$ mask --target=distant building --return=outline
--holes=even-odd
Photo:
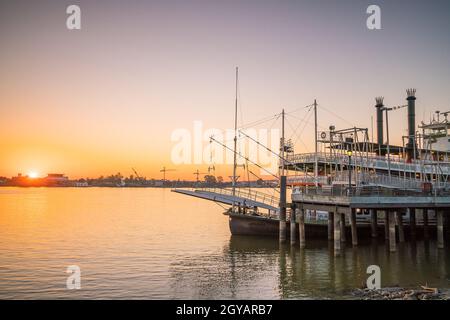
[[[87,181],[75,181],[73,182],[72,182],[71,186],[78,187],[88,187],[89,185]]]
[[[38,179],[30,179],[26,174],[25,176],[20,173],[18,173],[18,175],[14,177],[11,178],[11,180],[10,184],[13,186],[33,186],[32,182],[36,182],[34,181]]]
[[[63,174],[55,173],[50,173],[43,179],[44,181],[44,185],[49,186],[64,186],[68,185],[69,180],[68,177]]]
[[[68,177],[63,174],[55,173],[51,173],[46,176],[48,177],[40,178],[32,178],[27,175],[23,175],[19,172],[17,176],[11,178],[9,185],[13,186],[28,187],[40,187],[51,186],[49,187],[57,186],[55,187],[62,186],[69,186],[69,181]]]
[[[157,187],[162,187],[164,185],[164,181],[162,180],[155,180],[154,182],[154,186]]]

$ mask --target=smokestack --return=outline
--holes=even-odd
[[[409,162],[415,157],[414,150],[417,150],[417,144],[415,147],[415,131],[416,127],[415,122],[415,104],[416,96],[415,98],[416,89],[411,88],[406,90],[407,94],[408,108],[408,142],[406,146],[407,154],[407,161]]]
[[[378,147],[379,151],[378,152],[380,156],[381,154],[381,147],[383,144],[383,112],[382,108],[384,107],[383,103],[384,97],[376,97],[375,99],[376,103],[375,107],[377,108],[376,118],[377,124],[377,139]]]

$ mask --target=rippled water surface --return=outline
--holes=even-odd
[[[169,189],[129,188],[0,188],[0,299],[24,298],[43,299],[53,298],[124,299],[192,298],[217,299],[239,298],[243,299],[316,298],[349,298],[348,292],[353,288],[364,286],[367,276],[366,267],[373,264],[380,265],[382,272],[382,286],[415,286],[422,284],[444,288],[450,288],[450,250],[437,250],[434,241],[409,243],[400,246],[395,254],[389,254],[383,242],[362,245],[356,249],[347,247],[343,256],[335,258],[329,241],[308,241],[304,252],[289,245],[279,246],[277,239],[253,237],[231,236],[228,227],[228,221],[221,207],[213,203],[172,193]],[[66,290],[66,268],[72,264],[81,267],[81,290]]]

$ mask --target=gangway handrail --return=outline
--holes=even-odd
[[[235,196],[251,200],[260,202],[274,207],[279,207],[279,198],[274,195],[270,195],[265,193],[249,189],[243,188],[235,188]],[[215,188],[196,188],[195,190],[210,192],[226,195],[233,195],[233,190],[226,188],[219,188],[213,187]]]

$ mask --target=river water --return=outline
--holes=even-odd
[[[366,270],[369,265],[378,265],[381,269],[381,283],[383,287],[396,286],[414,287],[425,284],[432,287],[450,288],[450,250],[438,250],[434,241],[407,243],[400,245],[394,254],[388,252],[382,240],[362,245],[355,249],[348,245],[341,257],[334,257],[332,247],[328,241],[307,241],[307,248],[301,251],[297,246],[279,245],[277,238],[231,236],[228,226],[228,218],[222,214],[223,209],[214,203],[173,193],[168,189],[136,188],[0,188],[0,299],[247,299],[351,299],[350,290],[364,286],[367,278]],[[67,267],[76,265],[81,270],[81,289],[67,290]]]

